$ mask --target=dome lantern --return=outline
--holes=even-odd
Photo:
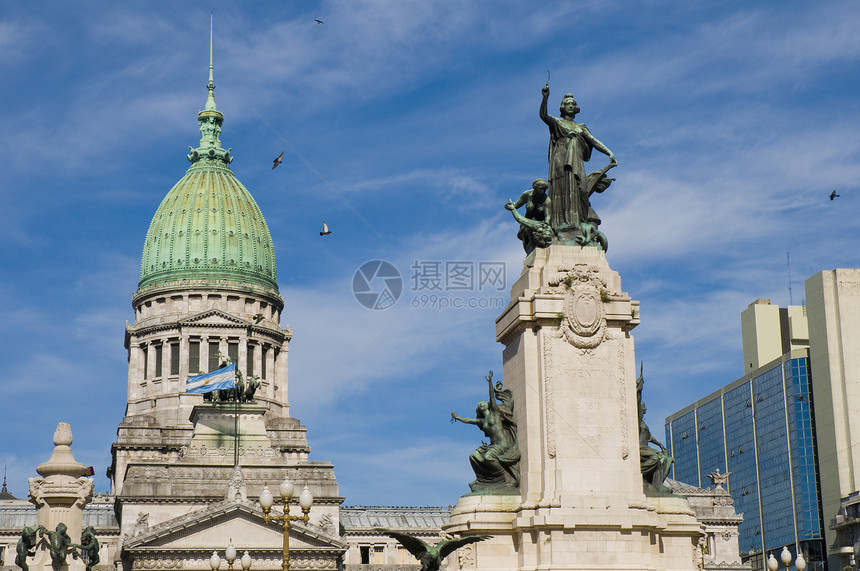
[[[188,159],[192,164],[202,160],[211,160],[220,161],[226,164],[230,164],[234,158],[230,154],[230,149],[224,150],[221,146],[220,137],[223,121],[223,115],[217,109],[214,96],[214,89],[212,37],[212,22],[210,17],[210,40],[209,53],[210,57],[209,70],[209,77],[207,85],[208,94],[204,110],[198,113],[198,121],[200,126],[201,138],[198,148],[189,147]]]

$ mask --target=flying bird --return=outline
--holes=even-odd
[[[253,316],[253,318],[255,323],[258,324],[264,319],[264,315],[260,313],[258,313]]]
[[[281,153],[278,157],[274,159],[272,169],[274,170],[277,166],[283,162],[283,160],[284,152],[281,152]]]
[[[331,232],[326,222],[324,220],[322,224],[324,229],[320,232],[320,236],[322,236],[330,234]]]
[[[316,19],[314,21],[319,24],[324,24],[324,22],[322,20]]]
[[[839,193],[838,195],[834,189],[830,194],[829,197],[831,201],[835,198],[840,196]]]
[[[421,571],[438,571],[443,560],[457,549],[464,545],[488,539],[492,536],[482,535],[466,536],[442,541],[435,545],[430,545],[417,537],[383,528],[376,528],[376,531],[383,533],[397,540],[421,563]]]

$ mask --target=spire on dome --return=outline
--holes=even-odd
[[[224,150],[221,146],[220,137],[223,115],[217,110],[214,97],[213,54],[213,34],[212,17],[210,14],[210,36],[209,53],[210,57],[209,70],[209,79],[207,84],[208,94],[204,110],[198,113],[198,119],[201,135],[200,146],[196,149],[189,146],[190,152],[187,157],[190,162],[195,163],[202,159],[215,160],[228,164],[232,162],[233,158],[230,154],[230,149]]]
[[[214,90],[215,88],[213,74],[213,17],[210,13],[210,34],[209,53],[210,57],[209,66],[209,79],[207,85],[208,91],[208,95],[205,107],[205,110],[210,111],[216,111],[216,106],[214,96]]]

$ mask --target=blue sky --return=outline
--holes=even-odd
[[[24,498],[35,466],[49,458],[57,421],[72,423],[76,459],[95,468],[97,490],[106,492],[110,447],[124,412],[127,376],[123,332],[137,284],[144,236],[158,203],[187,169],[186,148],[199,142],[196,115],[207,95],[209,14],[214,12],[216,101],[225,118],[221,140],[236,156],[231,168],[260,204],[273,235],[285,308],[282,325],[293,328],[288,379],[292,414],[307,425],[312,459],[332,461],[347,504],[453,505],[473,478],[467,457],[483,437],[475,427],[449,423],[451,410],[467,415],[485,395],[484,375],[489,368],[501,375],[501,345],[494,342],[497,308],[427,309],[412,284],[414,262],[504,263],[506,291],[439,292],[491,306],[503,298],[523,266],[516,224],[502,206],[546,173],[547,128],[537,116],[541,90],[550,69],[550,109],[555,113],[563,93],[574,92],[582,111],[578,117],[619,159],[612,188],[592,201],[609,241],[608,262],[621,275],[623,289],[641,302],[641,325],[634,330],[637,360],[645,361],[647,422],[661,436],[664,417],[743,374],[739,313],[759,296],[784,306],[790,300],[786,252],[790,252],[793,302],[803,301],[803,280],[822,269],[860,266],[857,183],[860,172],[860,6],[855,2],[513,2],[509,1],[361,2],[59,3],[4,2],[0,16],[0,191],[5,217],[0,229],[0,358],[6,367],[0,386],[0,462],[7,467],[10,492]],[[404,294],[392,308],[371,312],[357,303],[351,291],[353,274],[364,261],[388,260],[404,275]],[[270,164],[282,150],[286,160],[275,172]],[[603,166],[605,157],[596,154],[591,171]],[[322,219],[334,232],[320,239]]]

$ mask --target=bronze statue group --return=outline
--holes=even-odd
[[[520,224],[519,237],[527,254],[538,248],[544,248],[553,243],[599,247],[605,252],[608,247],[606,236],[597,230],[601,221],[589,203],[591,194],[604,192],[614,179],[606,177],[606,172],[618,164],[613,153],[604,144],[594,137],[586,126],[575,121],[575,116],[580,110],[572,94],[565,94],[560,105],[560,118],[547,114],[548,84],[543,87],[539,115],[549,129],[550,138],[548,154],[548,180],[540,178],[534,181],[531,189],[524,191],[516,202],[509,200],[505,206]],[[609,157],[609,163],[602,169],[586,175],[585,163],[589,162],[593,149]],[[526,207],[525,215],[520,215],[516,210],[522,206]]]
[[[59,571],[65,567],[67,554],[71,553],[74,559],[82,558],[86,566],[86,571],[91,571],[99,562],[99,543],[96,538],[94,528],[89,526],[81,533],[81,544],[74,544],[67,532],[67,525],[60,522],[56,527],[55,531],[51,531],[40,525],[33,527],[24,527],[21,537],[18,542],[15,564],[24,571],[30,571],[26,559],[35,555],[35,549],[40,541],[47,541],[53,571]]]

